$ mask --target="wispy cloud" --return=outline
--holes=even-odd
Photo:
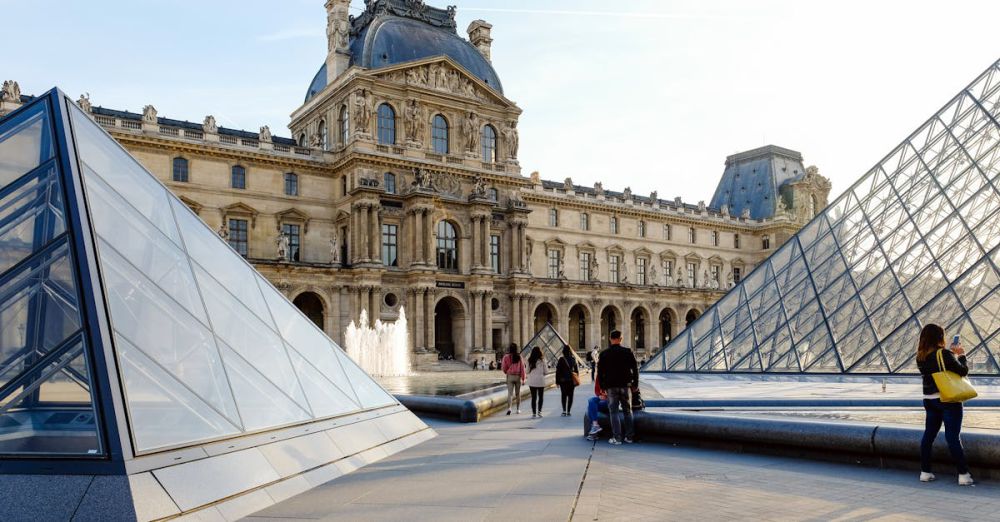
[[[470,11],[525,14],[556,15],[562,16],[568,15],[633,18],[684,19],[701,19],[720,18],[716,15],[677,13],[653,12],[604,11],[586,10],[561,10],[539,9],[499,8],[463,7],[462,11],[466,12]]]
[[[297,28],[293,29],[287,29],[259,36],[255,39],[262,42],[273,42],[315,37],[322,36],[323,32],[317,28]]]

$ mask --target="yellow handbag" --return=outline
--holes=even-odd
[[[933,379],[940,393],[940,398],[941,402],[950,403],[956,403],[963,402],[978,396],[977,392],[971,383],[968,379],[945,369],[943,358],[943,350],[937,350],[936,355],[940,371],[932,374]]]

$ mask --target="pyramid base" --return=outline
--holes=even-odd
[[[146,521],[178,518],[200,520],[236,520],[258,511],[434,437],[436,433],[403,407],[393,406],[329,421],[317,422],[294,428],[301,434],[265,444],[241,445],[239,440],[192,448],[191,452],[199,456],[178,464],[165,462],[154,455],[132,461],[128,476],[62,475],[0,475],[0,490],[7,492],[5,502],[0,505],[0,520],[11,521],[64,520],[129,520]]]

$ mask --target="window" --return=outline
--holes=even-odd
[[[300,249],[300,226],[295,224],[282,224],[282,233],[288,236],[289,242],[288,252],[286,254],[286,259],[290,261],[299,261]]]
[[[662,267],[663,265],[663,274],[668,285],[673,282],[673,261],[664,261]]]
[[[610,233],[614,235],[619,233],[618,232],[618,218],[613,216],[610,219]]]
[[[591,252],[582,252],[579,257],[580,269],[580,279],[584,281],[591,281],[593,276],[592,271],[591,273],[592,256]]]
[[[617,255],[611,255],[609,259],[609,274],[610,282],[615,283],[620,283],[620,257]]]
[[[547,251],[548,265],[548,277],[552,279],[556,279],[560,277],[561,263],[561,251],[555,249],[551,249]]]
[[[392,224],[382,224],[382,262],[384,266],[394,267],[398,266],[398,225]]]
[[[341,189],[342,197],[346,197],[348,194],[348,181],[346,173],[345,175],[342,175],[341,180]]]
[[[494,202],[498,202],[499,200],[499,194],[498,189],[494,188],[489,188],[488,191],[489,199]]]
[[[549,210],[549,227],[558,227],[559,223],[559,218],[558,209],[553,208]]]
[[[246,189],[246,169],[243,167],[238,165],[232,167],[231,172],[231,188],[236,189]]]
[[[229,219],[228,224],[228,241],[231,247],[243,257],[248,257],[248,233],[247,220],[243,219]]]
[[[734,283],[739,283],[741,280],[741,273],[742,269],[739,267],[734,267],[732,271],[733,273],[733,277]]]
[[[186,159],[179,157],[173,159],[172,172],[172,179],[176,182],[189,182],[189,163]]]
[[[712,283],[714,288],[718,288],[721,287],[721,279],[720,281],[721,273],[720,275],[721,270],[718,265],[714,265],[710,267],[710,274]]]
[[[638,223],[638,234],[640,238],[645,238],[646,236],[646,225],[645,221],[640,220]]]
[[[338,119],[339,137],[341,145],[346,145],[349,138],[349,116],[347,106],[342,106],[339,113]]]
[[[664,224],[663,229],[663,239],[667,241],[673,240],[672,239],[672,235],[671,226],[668,224]]]
[[[396,178],[395,174],[388,172],[384,173],[384,189],[387,194],[396,194]]]
[[[589,214],[585,213],[580,213],[580,226],[581,230],[586,231],[590,230],[590,225]]]
[[[719,232],[717,231],[712,231],[711,235],[712,239],[713,246],[719,247]]]
[[[770,249],[770,236],[765,234],[762,238],[762,248],[766,250]]]
[[[457,234],[454,225],[446,221],[439,221],[437,228],[437,263],[439,268],[450,270],[458,270]]]
[[[377,114],[377,127],[378,143],[384,145],[395,145],[396,141],[395,112],[390,105],[383,103],[378,107]]]
[[[734,249],[739,249],[740,247],[740,236],[738,233],[734,234],[733,245],[734,243]]]
[[[501,239],[499,235],[491,235],[490,240],[490,265],[494,273],[501,273],[500,258],[500,241]]]
[[[689,227],[688,232],[688,237],[689,243],[693,243],[692,244],[696,243],[697,238],[696,229],[693,227]]]
[[[298,191],[298,178],[297,174],[293,173],[286,173],[284,176],[284,186],[285,194],[291,196],[297,196],[299,192]]]
[[[636,283],[639,285],[647,285],[647,259],[643,258],[636,258],[637,274],[637,279]]]
[[[306,145],[306,134],[304,133],[300,133],[299,138],[298,136],[297,143],[298,147],[300,147],[304,148]]]
[[[319,135],[320,146],[322,150],[328,150],[329,146],[327,126],[324,120],[320,120],[317,131]]]
[[[687,286],[693,288],[696,286],[696,279],[697,265],[690,261],[687,265]]]
[[[439,114],[434,117],[432,124],[432,145],[435,153],[444,155],[449,153],[449,127],[447,121],[442,115]]]
[[[485,125],[482,130],[482,156],[483,162],[490,163],[495,163],[497,159],[497,137],[496,130],[490,125]]]

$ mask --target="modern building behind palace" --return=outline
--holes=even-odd
[[[289,124],[293,139],[274,137],[267,127],[251,132],[219,128],[211,115],[198,124],[161,117],[151,105],[140,114],[94,107],[86,96],[77,103],[339,343],[346,325],[367,309],[374,320],[395,321],[404,307],[418,364],[450,356],[460,360],[488,356],[512,342],[522,344],[547,320],[578,350],[605,343],[609,330],[619,328],[641,356],[647,356],[675,335],[827,204],[831,184],[794,151],[772,145],[727,157],[720,183],[710,203],[692,204],[632,193],[627,187],[582,186],[523,175],[517,158],[519,106],[505,96],[500,77],[490,64],[491,25],[478,19],[468,26],[468,41],[457,34],[454,8],[438,9],[419,1],[373,0],[359,17],[348,16],[349,0],[327,0],[328,53]],[[0,115],[29,99],[9,80],[0,97]],[[608,176],[627,181],[628,173],[615,172]],[[665,192],[677,180],[663,180]]]

